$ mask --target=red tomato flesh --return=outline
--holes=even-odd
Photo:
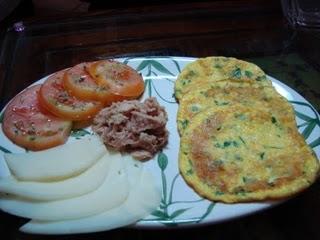
[[[87,101],[81,100],[75,97],[70,95],[66,89],[64,88],[63,81],[65,70],[62,70],[50,76],[43,84],[40,89],[39,99],[41,105],[53,114],[64,119],[76,121],[88,120],[94,117],[95,115],[103,106],[101,102],[91,101]]]
[[[8,105],[5,110],[2,127],[4,133],[11,141],[20,146],[33,151],[42,150],[62,144],[66,141],[71,129],[72,123],[71,121],[59,119],[48,112],[39,105],[38,96],[41,85],[36,85],[31,87],[30,87],[17,95]]]
[[[91,64],[88,70],[90,74],[96,81],[99,86],[104,86],[108,88],[114,94],[128,98],[137,98],[143,93],[144,89],[144,82],[142,76],[136,71],[132,68],[125,64],[116,61],[110,60],[103,60]]]
[[[106,88],[98,86],[96,82],[86,70],[93,63],[81,63],[69,69],[68,69],[64,75],[63,82],[65,88],[71,95],[83,100],[94,100],[104,102],[110,93]]]

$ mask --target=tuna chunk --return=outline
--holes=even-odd
[[[168,138],[168,132],[166,128],[167,118],[167,114],[164,108],[160,106],[155,98],[148,98],[143,103],[136,100],[126,101],[114,103],[110,106],[100,111],[94,119],[92,128],[94,132],[100,135],[106,145],[119,151],[123,151],[131,153],[133,157],[140,160],[144,160],[152,158],[154,154],[163,148],[167,144]]]

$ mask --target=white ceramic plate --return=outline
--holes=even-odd
[[[170,133],[169,139],[169,143],[166,148],[153,159],[145,163],[145,167],[149,169],[158,180],[159,185],[162,189],[163,193],[161,204],[159,208],[146,218],[138,222],[134,227],[156,227],[179,226],[191,226],[194,224],[211,224],[250,214],[270,207],[277,203],[259,203],[224,204],[211,202],[201,198],[187,185],[179,174],[178,165],[179,137],[176,126],[176,115],[178,106],[173,95],[174,82],[181,69],[187,64],[195,60],[194,58],[178,57],[142,57],[140,58],[126,58],[118,60],[126,63],[134,68],[142,74],[144,78],[146,87],[143,99],[152,96],[156,97],[160,104],[164,106],[169,116],[167,127]],[[320,125],[319,116],[311,104],[295,91],[279,81],[269,76],[272,81],[277,91],[289,100],[293,105],[295,109],[297,122],[299,130],[304,136],[319,158],[320,152]],[[7,167],[2,156],[4,151],[17,152],[24,152],[25,150],[11,143],[0,129],[0,177],[5,176],[9,174]],[[77,132],[73,132],[68,141],[72,141],[89,133],[91,129],[84,129]],[[37,82],[45,81],[45,77]]]

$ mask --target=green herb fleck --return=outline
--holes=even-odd
[[[245,189],[242,188],[242,187],[238,187],[234,189],[234,193],[238,195],[242,195],[242,196],[246,195],[246,193]]]
[[[200,91],[200,94],[204,96],[204,97],[208,97],[208,93],[204,91]]]
[[[228,102],[220,102],[216,100],[214,100],[214,103],[218,106],[222,106],[227,105],[230,103]]]
[[[190,169],[186,171],[186,175],[189,175],[187,176],[192,175],[193,175],[194,172],[193,169]]]
[[[215,195],[221,196],[219,195],[224,195],[224,192],[217,190],[216,192],[215,190]]]
[[[272,116],[271,120],[273,124],[277,123],[277,119],[276,118]]]
[[[229,147],[231,144],[231,142],[229,141],[225,141],[223,145],[223,147]]]
[[[217,160],[213,160],[212,163],[214,166],[219,167],[223,165],[224,163],[224,161],[220,159],[215,159]]]
[[[274,146],[267,145],[263,145],[264,148],[271,149],[284,149],[282,147]]]
[[[265,155],[265,152],[263,152],[259,154],[261,160],[263,160]]]
[[[236,69],[232,71],[231,76],[235,78],[241,78],[242,75],[241,70],[238,66]]]
[[[235,147],[238,147],[239,145],[237,141],[232,141],[232,145]]]
[[[249,78],[252,78],[253,74],[251,71],[245,70],[245,76]]]
[[[189,71],[188,74],[186,74],[185,78],[187,79],[195,77],[197,74],[195,71]]]
[[[235,141],[225,141],[224,143],[224,147],[235,146],[233,147],[238,147],[238,143]]]
[[[182,81],[182,85],[184,86],[190,83],[192,81],[189,79],[182,79],[184,80],[180,80]]]
[[[253,177],[244,177],[243,176],[242,181],[247,184],[249,183],[253,183],[257,181],[257,179]]]
[[[240,141],[245,145],[246,145],[246,143],[242,137],[240,135],[239,137]]]
[[[199,107],[195,105],[192,105],[191,107],[191,111],[194,112],[198,112],[199,111]]]
[[[220,143],[216,143],[213,145],[217,148],[222,148],[223,147]]]
[[[189,122],[190,121],[186,119],[181,121],[180,121],[182,128],[185,129],[188,127]]]
[[[237,147],[239,146],[238,142],[234,141],[227,141],[223,142],[223,144],[217,143],[214,144],[215,147],[225,149],[223,148],[231,147],[229,146]]]
[[[246,115],[242,113],[238,114],[239,113],[235,113],[234,116],[236,119],[245,120],[247,119]]]
[[[256,81],[262,81],[266,80],[266,76],[258,76],[256,79]]]

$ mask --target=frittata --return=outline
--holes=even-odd
[[[223,80],[231,78],[237,81],[255,82],[263,86],[271,86],[271,81],[267,79],[265,73],[257,65],[241,60],[235,58],[227,57],[208,57],[204,58],[201,58],[187,65],[182,71],[179,75],[175,83],[175,96],[179,102],[183,95],[188,92],[192,89],[197,88],[198,84],[202,82],[214,82]]]
[[[275,117],[277,118],[289,120],[295,123],[295,118],[293,109],[290,103],[278,93],[276,91],[272,86],[262,86],[256,83],[240,82],[230,79],[217,82],[203,82],[198,85],[197,88],[190,91],[183,96],[180,101],[177,117],[177,124],[180,135],[182,135],[184,131],[192,121],[192,118],[198,113],[210,107],[214,108],[215,110],[228,108],[236,104],[240,104],[251,108],[264,109],[267,111],[272,111]]]
[[[297,193],[305,189],[315,181],[319,171],[319,163],[312,150],[306,143],[294,124],[286,119],[278,119],[272,112],[237,104],[224,109],[208,108],[194,116],[191,123],[185,130],[180,142],[179,163],[180,172],[187,183],[199,194],[213,201],[219,201],[230,203],[283,198]]]

